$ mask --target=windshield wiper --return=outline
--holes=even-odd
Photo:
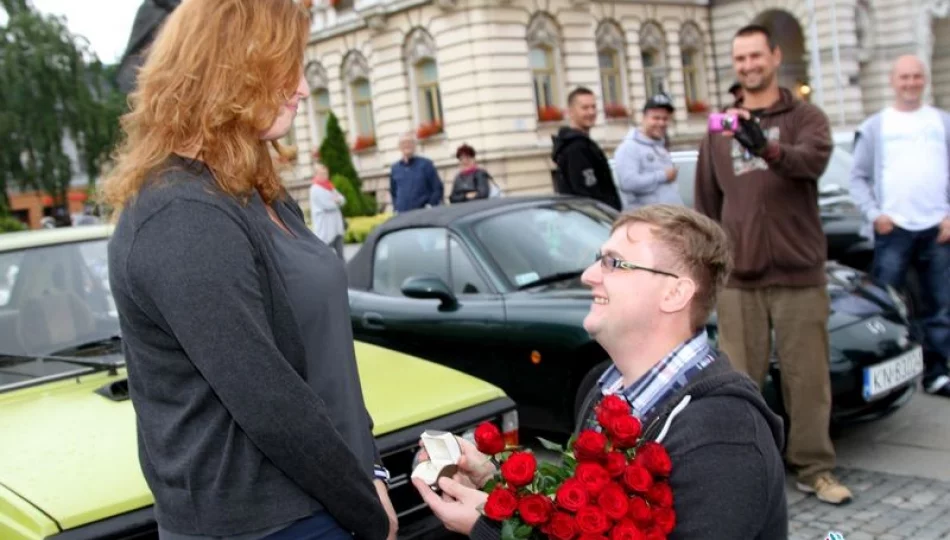
[[[583,270],[574,270],[576,271],[565,272],[561,272],[541,277],[518,287],[518,290],[524,290],[530,288],[557,282],[564,281],[576,278],[582,275]]]
[[[124,360],[120,361],[112,361],[97,359],[64,356],[48,355],[43,355],[36,357],[43,361],[53,361],[94,368],[96,371],[107,370],[110,376],[117,376],[117,369],[124,366]]]

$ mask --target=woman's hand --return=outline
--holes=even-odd
[[[423,500],[427,504],[434,514],[445,526],[448,530],[465,535],[469,535],[481,514],[480,510],[487,500],[488,494],[467,486],[447,477],[439,479],[439,487],[443,493],[441,498],[424,482],[418,479],[413,479],[413,483],[419,492]]]

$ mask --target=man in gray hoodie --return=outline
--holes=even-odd
[[[631,130],[617,149],[614,156],[614,166],[624,210],[628,210],[656,203],[683,205],[676,182],[678,172],[666,147],[667,126],[675,110],[669,97],[664,94],[658,94],[649,99],[643,109],[644,114],[642,126]]]

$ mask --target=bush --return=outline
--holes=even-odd
[[[344,239],[345,243],[362,243],[373,230],[391,217],[392,213],[384,213],[371,216],[354,217],[347,219],[348,227],[346,231]]]
[[[331,112],[327,120],[326,135],[319,149],[319,160],[328,168],[332,183],[337,184],[335,177],[340,176],[349,179],[354,195],[337,188],[347,199],[347,207],[349,207],[349,215],[345,209],[344,216],[356,216],[360,215],[371,216],[375,215],[377,211],[375,196],[363,193],[361,189],[361,181],[352,161],[350,150],[346,142],[345,135],[340,127],[337,117]]]
[[[342,209],[343,217],[354,217],[359,216],[374,215],[375,211],[369,214],[364,210],[368,207],[375,208],[375,200],[366,194],[359,191],[352,181],[352,180],[342,175],[336,175],[331,178],[331,182],[341,194],[345,197],[346,201]]]
[[[17,219],[8,215],[2,215],[0,218],[0,233],[16,232],[26,230],[27,226]]]

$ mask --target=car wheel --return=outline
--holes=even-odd
[[[597,380],[604,372],[610,364],[610,359],[599,363],[586,373],[579,385],[575,398],[573,412],[573,418],[572,425],[575,424],[583,406],[585,398],[593,387]]]

